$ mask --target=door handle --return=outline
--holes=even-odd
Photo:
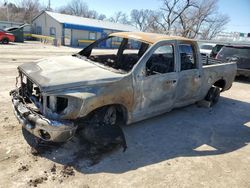
[[[171,85],[176,83],[178,81],[176,80],[169,80],[164,83],[167,85]]]

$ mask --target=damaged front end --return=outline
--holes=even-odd
[[[22,126],[31,133],[37,137],[43,140],[47,141],[60,142],[64,142],[68,140],[73,137],[77,128],[73,121],[59,118],[60,116],[55,113],[57,111],[63,112],[68,104],[67,99],[60,97],[56,98],[47,96],[42,94],[39,87],[34,83],[26,76],[21,72],[19,70],[19,76],[17,79],[17,85],[19,84],[16,89],[11,91],[10,94],[12,97],[12,101],[15,115]],[[58,100],[57,103],[52,100]]]

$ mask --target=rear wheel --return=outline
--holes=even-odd
[[[215,86],[212,86],[208,92],[207,97],[206,95],[205,100],[211,102],[211,106],[215,105],[218,101],[220,96],[220,88]]]
[[[9,43],[9,39],[8,38],[4,38],[2,41],[3,44],[8,44]]]

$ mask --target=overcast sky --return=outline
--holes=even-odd
[[[228,31],[250,33],[250,0],[219,0],[219,12],[226,14],[230,17],[230,21],[226,29]],[[131,9],[153,9],[155,10],[160,8],[161,4],[161,0],[90,0],[86,2],[90,9],[96,10],[99,13],[103,13],[108,17],[112,15],[116,12],[121,11],[127,13],[129,16]],[[56,9],[59,7],[67,4],[71,0],[51,0],[51,8]],[[39,0],[43,5],[47,5],[49,0]],[[13,0],[14,2],[19,0]]]

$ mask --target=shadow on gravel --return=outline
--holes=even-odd
[[[250,103],[230,99],[221,96],[219,103],[212,108],[199,108],[195,105],[174,110],[166,114],[128,126],[123,127],[128,147],[127,151],[123,153],[121,148],[110,148],[110,150],[101,151],[97,148],[93,147],[85,141],[78,135],[70,141],[60,146],[50,145],[45,146],[44,151],[39,155],[60,164],[73,166],[79,172],[92,174],[105,172],[110,173],[122,173],[145,166],[162,162],[172,158],[190,156],[194,157],[199,156],[217,155],[232,152],[246,146],[250,141]]]
[[[245,83],[246,83],[250,84],[250,78],[243,76],[237,76],[235,79],[236,82]]]
[[[16,45],[16,44],[11,42],[7,44],[2,44],[4,43],[0,42],[0,45]]]

